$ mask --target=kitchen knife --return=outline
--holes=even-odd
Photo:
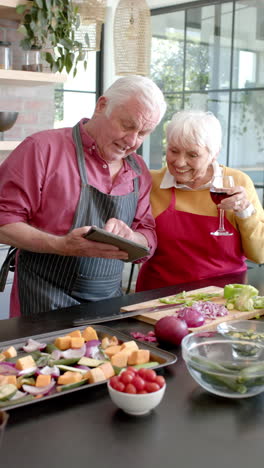
[[[116,314],[96,317],[94,318],[89,318],[77,319],[73,321],[73,326],[79,326],[105,322],[122,319],[139,315],[147,313],[153,313],[165,310],[173,309],[180,305],[185,305],[181,302],[179,303],[158,305],[150,307],[144,308],[135,309],[130,312],[117,312]]]

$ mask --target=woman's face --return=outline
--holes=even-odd
[[[175,179],[177,183],[182,184],[189,185],[192,187],[202,185],[210,180],[212,175],[212,168],[211,166],[212,162],[215,158],[211,156],[207,148],[192,144],[185,147],[179,144],[173,142],[168,143],[166,155],[168,170]]]

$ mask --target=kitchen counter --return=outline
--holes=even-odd
[[[170,350],[178,356],[178,362],[160,371],[167,380],[167,388],[164,398],[160,405],[147,416],[135,417],[129,416],[116,408],[109,398],[105,384],[23,407],[9,410],[10,416],[0,453],[1,467],[6,468],[56,467],[71,468],[75,466],[107,467],[114,468],[119,465],[128,468],[142,467],[161,468],[197,468],[195,467],[211,468],[234,467],[245,468],[262,464],[264,432],[264,395],[243,399],[226,399],[209,394],[196,384],[189,374],[181,357],[180,346]],[[176,293],[182,290],[191,290],[211,285],[222,286],[229,283],[249,283],[260,289],[260,294],[264,296],[264,267],[255,266],[242,275],[231,275],[143,293],[133,294],[95,304],[88,304],[52,312],[33,321],[20,318],[0,321],[0,341],[71,327],[75,318],[88,317],[93,313],[110,314],[126,305]],[[132,330],[148,331],[152,326],[130,318],[105,323],[106,326],[125,332]]]

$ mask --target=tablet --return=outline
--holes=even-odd
[[[128,259],[124,262],[132,262],[137,260],[150,254],[149,248],[142,245],[129,240],[122,237],[106,231],[106,230],[99,228],[93,225],[88,232],[83,236],[90,240],[109,244],[117,246],[121,250],[128,252]]]

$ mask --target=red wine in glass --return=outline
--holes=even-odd
[[[212,201],[217,205],[221,203],[222,200],[231,196],[232,195],[227,194],[227,193],[222,191],[218,191],[212,187],[210,190],[210,193]]]
[[[226,189],[234,187],[234,180],[232,176],[217,175],[213,177],[210,188],[210,193],[212,201],[217,205],[220,204],[223,199],[227,198],[232,195],[228,194]],[[214,232],[209,233],[215,236],[230,236],[234,234],[226,230],[224,226],[224,210],[219,208],[219,228]]]

